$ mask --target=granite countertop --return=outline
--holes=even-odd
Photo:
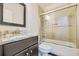
[[[12,42],[22,40],[26,38],[28,38],[33,37],[38,35],[20,35],[13,37],[9,38],[5,38],[1,39],[0,44],[1,45]]]

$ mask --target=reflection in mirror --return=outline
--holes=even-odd
[[[3,21],[6,22],[18,24],[22,24],[23,26],[24,21],[23,17],[24,19],[24,6],[20,4],[16,3],[4,3],[3,6],[3,14],[4,18],[3,16]]]

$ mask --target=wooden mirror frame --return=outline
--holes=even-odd
[[[3,21],[3,16],[4,18],[3,13],[3,4],[5,3],[0,3],[0,24],[3,25],[7,25],[14,26],[25,27],[26,25],[26,5],[23,3],[17,3],[23,6],[24,8],[23,14],[24,12],[23,19],[24,17],[23,21],[23,24],[19,24],[6,22]]]

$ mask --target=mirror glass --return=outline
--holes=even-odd
[[[25,5],[21,3],[4,3],[3,6],[3,18],[2,22],[7,25],[11,25],[20,26],[25,26]]]

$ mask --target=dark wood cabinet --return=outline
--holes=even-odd
[[[1,46],[0,44],[0,56],[4,55],[3,54],[2,44]]]
[[[38,36],[34,36],[34,37],[27,38],[22,40],[17,41],[4,44],[1,46],[0,47],[0,55],[3,54],[5,56],[37,56],[38,54]],[[2,51],[3,49],[3,53]],[[2,49],[2,47],[3,47],[3,48]]]

